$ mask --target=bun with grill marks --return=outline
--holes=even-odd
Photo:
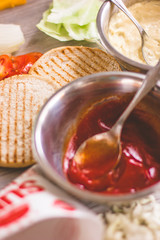
[[[29,75],[20,75],[18,76],[14,76],[1,81],[0,82],[0,166],[9,167],[24,167],[30,165],[34,163],[31,147],[31,139],[33,123],[36,116],[41,107],[44,103],[55,91],[57,89],[53,81],[47,80],[40,77]]]
[[[0,81],[0,166],[9,167],[25,167],[34,163],[31,145],[31,137],[34,120],[41,107],[48,98],[57,90],[61,87],[77,78],[98,72],[105,71],[121,71],[120,66],[114,58],[103,51],[97,48],[79,47],[81,46],[72,47],[68,46],[53,49],[42,55],[32,67],[28,75],[22,75],[10,77]]]
[[[112,56],[101,50],[97,48],[92,48],[80,46],[67,46],[53,49],[47,52],[40,57],[31,68],[29,73],[35,75],[42,76],[50,79],[54,81],[58,88],[59,88],[72,81],[80,77],[91,74],[104,71],[122,71],[118,63]]]

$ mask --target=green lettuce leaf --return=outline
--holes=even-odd
[[[53,2],[50,6],[48,10],[44,12],[42,20],[37,24],[37,27],[48,35],[61,41],[67,41],[72,39],[79,40],[95,41],[98,37],[96,25],[96,19],[98,11],[102,3],[98,0],[78,0],[80,1],[74,0],[53,0]]]
[[[65,24],[65,28],[68,32],[70,37],[73,39],[80,41],[80,40],[84,40],[84,39],[88,41],[96,41],[97,37],[98,39],[97,32],[96,24],[95,22],[91,22],[91,23],[81,26],[76,27],[78,26],[75,24]]]

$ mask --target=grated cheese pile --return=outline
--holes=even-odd
[[[0,10],[5,10],[3,9],[14,7],[20,5],[26,4],[26,0],[0,0]]]
[[[160,204],[156,201],[154,196],[148,196],[150,197],[137,201],[135,201],[127,205],[115,205],[110,208],[109,212],[105,213],[106,214],[101,215],[105,224],[104,240],[160,240]]]

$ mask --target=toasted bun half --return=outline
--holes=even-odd
[[[53,94],[56,89],[56,87],[52,81],[44,79],[40,77],[29,75],[21,75],[17,76],[14,76],[1,81],[0,84],[0,166],[9,167],[24,167],[30,165],[34,163],[31,146],[31,139],[33,123],[36,116],[40,108],[49,97]]]
[[[120,65],[118,63],[112,56],[101,50],[97,48],[92,48],[80,46],[67,46],[53,49],[47,52],[39,58],[36,62],[31,68],[29,73],[34,75],[41,76],[51,79],[56,83],[58,88],[59,88],[72,81],[80,77],[91,74],[104,71],[121,71]]]

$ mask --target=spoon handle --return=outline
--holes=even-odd
[[[143,35],[145,32],[145,31],[141,26],[139,23],[133,16],[130,12],[125,5],[122,0],[109,0],[112,2],[120,9],[125,13],[136,26],[140,33],[141,34]]]
[[[133,98],[128,106],[122,114],[116,123],[115,122],[114,128],[118,129],[117,130],[117,135],[119,131],[121,131],[123,124],[131,112],[135,107],[143,98],[155,85],[158,80],[159,78],[160,80],[160,60],[159,60],[156,66],[152,68],[148,71],[144,80],[143,81],[141,86]]]

